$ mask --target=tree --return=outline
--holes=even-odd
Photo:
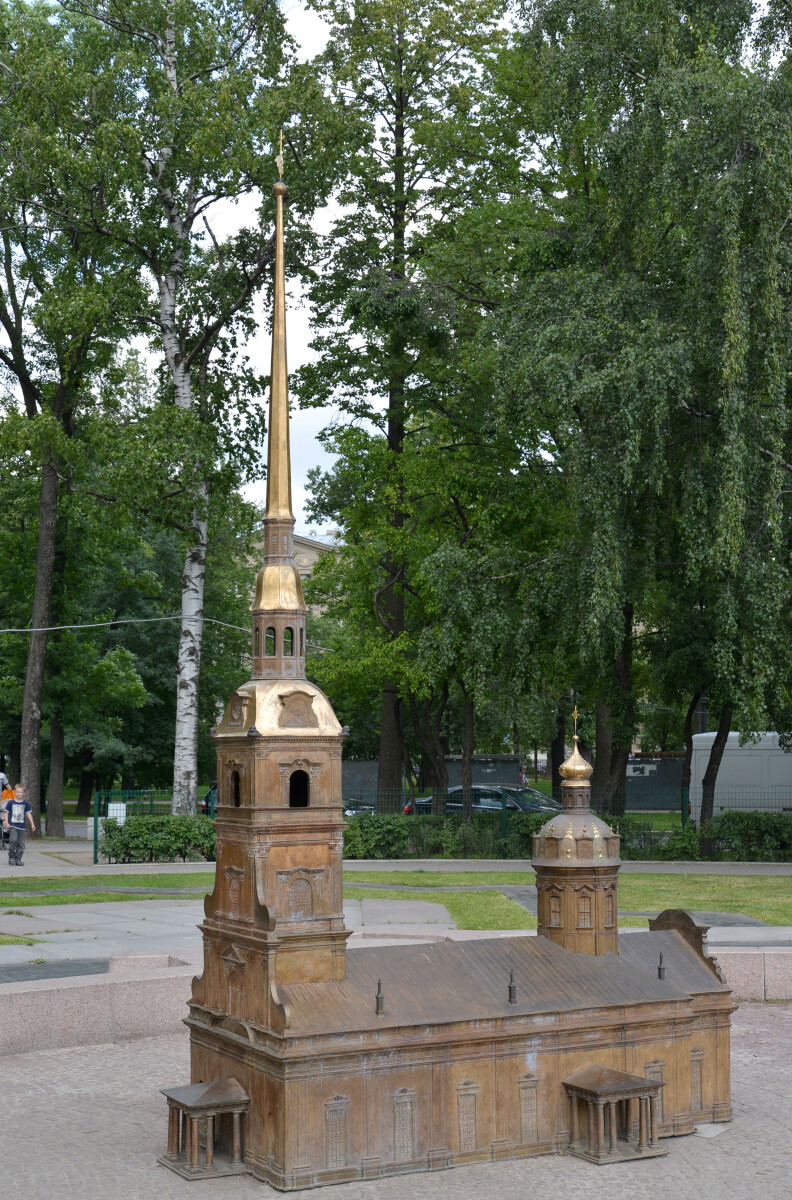
[[[298,372],[294,388],[303,404],[337,403],[354,422],[372,423],[384,441],[384,456],[377,458],[388,484],[380,495],[388,515],[389,535],[381,543],[369,597],[388,642],[398,645],[405,629],[405,581],[410,572],[403,542],[407,528],[401,461],[411,421],[431,403],[431,387],[423,371],[422,350],[440,335],[444,299],[422,276],[421,264],[432,226],[465,195],[467,182],[459,155],[473,136],[478,80],[478,61],[498,40],[497,22],[503,10],[498,0],[469,0],[450,6],[437,0],[402,0],[396,5],[375,0],[347,4],[336,0],[320,0],[313,6],[331,26],[330,42],[318,66],[347,128],[346,175],[337,197],[344,211],[326,239],[326,261],[309,289],[316,314],[315,361]],[[383,675],[379,785],[382,795],[400,789],[405,754],[398,677]]]

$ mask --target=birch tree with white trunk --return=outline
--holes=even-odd
[[[108,0],[98,3],[69,0],[61,9],[82,23],[85,37],[97,32],[107,40],[106,71],[119,70],[119,58],[133,85],[126,94],[136,96],[134,108],[117,115],[116,125],[103,131],[126,159],[118,180],[119,212],[115,221],[103,221],[97,229],[139,260],[152,283],[152,304],[139,315],[139,325],[162,352],[164,390],[178,409],[196,413],[218,443],[218,465],[228,450],[232,428],[248,445],[233,456],[241,459],[262,433],[258,412],[251,406],[257,383],[236,358],[237,338],[250,330],[250,301],[265,279],[273,251],[266,208],[250,226],[228,236],[229,202],[252,196],[251,209],[261,202],[262,181],[269,180],[271,130],[264,114],[269,90],[284,68],[286,43],[282,17],[274,0],[217,4],[207,0]],[[172,811],[197,812],[199,701],[207,548],[214,481],[210,473],[198,481],[198,501],[190,519],[181,584],[181,628],[178,656]]]

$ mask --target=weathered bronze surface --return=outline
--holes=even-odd
[[[534,838],[533,866],[537,875],[538,934],[578,953],[600,955],[618,952],[617,873],[620,865],[618,836],[601,820],[590,812],[590,779],[592,767],[580,754],[575,733],[573,753],[560,769],[562,812],[548,821]]]
[[[225,1078],[203,1083],[162,1090],[168,1101],[169,1116],[167,1153],[157,1160],[187,1179],[245,1173],[246,1169],[242,1159],[242,1120],[248,1109],[250,1098],[235,1078]],[[226,1121],[230,1130],[231,1156],[215,1157],[215,1144],[220,1121]],[[200,1161],[201,1143],[204,1149],[204,1162]]]
[[[342,897],[341,728],[325,695],[304,678],[304,604],[292,580],[293,557],[288,455],[282,231],[283,184],[279,184],[269,477],[264,566],[253,610],[253,678],[235,691],[216,734],[218,757],[217,863],[215,889],[205,904],[203,973],[194,980],[188,1020],[194,1085],[233,1079],[249,1099],[241,1156],[248,1172],[282,1190],[444,1167],[480,1160],[580,1150],[568,1090],[590,1069],[640,1077],[647,1104],[655,1097],[654,1119],[646,1110],[642,1148],[640,1115],[624,1111],[608,1159],[657,1153],[656,1138],[692,1132],[694,1122],[730,1119],[729,1064],[730,992],[711,968],[681,917],[674,928],[617,937],[616,895],[619,839],[589,811],[589,768],[576,749],[565,767],[563,813],[549,821],[535,842],[540,936],[348,950]],[[212,1133],[233,1164],[238,1138],[222,1112]],[[606,1153],[595,1124],[594,1162]],[[180,1167],[171,1136],[165,1165]],[[662,952],[666,975],[658,979],[657,963]],[[607,1099],[589,1088],[595,1107]],[[178,1104],[179,1089],[169,1092],[169,1105]]]
[[[664,1082],[597,1065],[586,1069],[563,1081],[569,1099],[570,1113],[569,1153],[586,1158],[600,1165],[613,1162],[666,1155],[668,1151],[660,1146],[657,1114],[660,1089],[665,1086]]]

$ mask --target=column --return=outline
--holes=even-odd
[[[168,1110],[168,1147],[167,1152],[169,1157],[175,1157],[178,1152],[178,1116],[177,1111],[173,1106],[169,1105]]]
[[[604,1103],[600,1100],[597,1104],[597,1154],[599,1158],[604,1154]]]
[[[199,1164],[199,1119],[195,1117],[191,1120],[192,1132],[192,1141],[191,1162],[192,1168],[197,1168]]]
[[[214,1125],[214,1115],[207,1115],[206,1122],[206,1166],[210,1168],[213,1164]]]
[[[646,1147],[647,1141],[647,1102],[646,1097],[640,1097],[639,1104],[639,1143],[638,1147],[639,1151],[643,1151]]]
[[[595,1152],[596,1146],[596,1131],[595,1126],[596,1122],[595,1115],[595,1103],[590,1099],[587,1103],[588,1131],[588,1148],[591,1153]]]
[[[579,1141],[578,1099],[576,1095],[570,1095],[570,1145],[575,1146]]]
[[[650,1125],[650,1144],[657,1147],[658,1141],[657,1103],[657,1096],[650,1096],[649,1101]]]
[[[612,1154],[616,1151],[618,1138],[617,1127],[616,1101],[610,1101],[608,1105],[609,1113],[609,1132],[610,1150]]]
[[[240,1119],[240,1113],[238,1110],[233,1113],[233,1163],[237,1164],[241,1162],[241,1142]]]

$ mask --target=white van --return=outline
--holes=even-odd
[[[729,810],[766,811],[792,811],[792,753],[785,753],[779,745],[777,732],[761,734],[758,741],[739,746],[739,732],[731,732],[728,736],[716,781],[713,816]],[[690,799],[692,819],[698,823],[701,804],[703,777],[707,767],[715,732],[693,735]]]

